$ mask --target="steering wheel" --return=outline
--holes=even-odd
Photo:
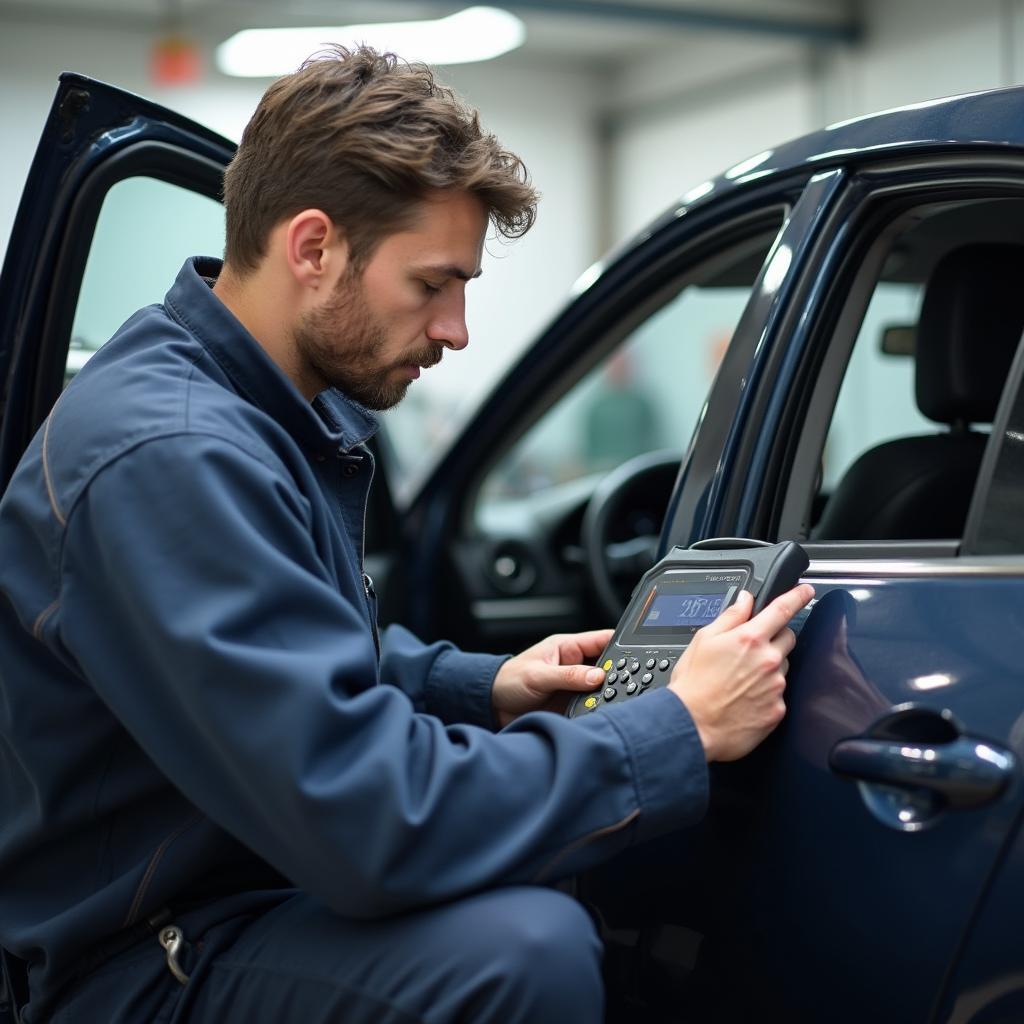
[[[660,528],[682,457],[678,451],[660,450],[637,456],[620,465],[600,481],[585,510],[581,536],[588,574],[603,613],[613,621],[618,620],[639,577],[654,564],[657,555]]]

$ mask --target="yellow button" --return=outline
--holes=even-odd
[[[606,672],[612,668],[613,664],[612,660],[608,659],[603,665],[603,668]]]
[[[591,710],[598,705],[598,699],[594,696],[589,696],[584,703],[584,706],[589,710]]]

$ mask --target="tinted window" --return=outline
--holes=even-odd
[[[1018,296],[1024,265],[1024,200],[1001,199],[927,205],[904,213],[875,236],[881,239],[863,260],[838,321],[813,402],[821,409],[831,388],[839,390],[821,454],[818,492],[809,518],[811,539],[825,541],[957,540],[963,536],[967,514],[1001,394],[1024,326],[1024,304]],[[818,429],[820,412],[809,416],[810,430]],[[812,448],[804,445],[797,459],[812,457]]]

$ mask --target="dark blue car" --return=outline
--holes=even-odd
[[[580,894],[602,906],[615,1005],[622,1020],[897,1022],[1024,1021],[1024,954],[1016,943],[1024,898],[1021,763],[1024,747],[1024,386],[1024,90],[1003,90],[926,103],[840,124],[750,159],[688,193],[672,211],[582,279],[576,295],[425,473],[413,477],[397,420],[377,451],[384,465],[369,514],[368,552],[385,619],[477,649],[514,650],[547,633],[614,623],[639,575],[667,548],[717,536],[803,542],[818,600],[798,621],[785,724],[746,762],[715,768],[711,811],[701,827],[579,879]],[[186,254],[221,251],[220,181],[231,143],[159,106],[80,76],[64,75],[33,166],[0,278],[0,490],[67,379],[133,309],[160,298]]]

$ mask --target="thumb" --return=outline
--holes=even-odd
[[[753,596],[749,591],[741,590],[737,596],[735,602],[722,611],[715,620],[703,628],[702,632],[706,635],[717,635],[728,631],[749,620],[753,606]]]
[[[604,670],[584,665],[561,666],[545,665],[537,670],[534,681],[538,688],[547,691],[567,690],[580,691],[592,690],[604,681],[605,675]]]

